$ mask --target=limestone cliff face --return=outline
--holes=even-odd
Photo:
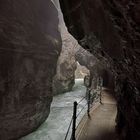
[[[77,42],[70,34],[67,30],[60,7],[59,2],[59,0],[53,0],[54,3],[58,11],[59,15],[59,28],[61,32],[62,42],[62,50],[60,56],[58,60],[57,67],[57,72],[54,78],[53,83],[53,91],[55,95],[69,91],[71,91],[75,82],[75,78],[80,77],[79,71],[78,70],[76,71],[77,68],[79,68],[76,62],[77,61],[81,64],[79,65],[87,66],[85,67],[91,71],[93,70],[91,69],[97,69],[97,66],[96,66],[99,62],[96,57],[95,57],[87,51],[80,46]],[[96,73],[95,71],[95,73],[93,72],[95,75]],[[86,73],[88,73],[87,71]]]
[[[75,55],[77,48],[76,49],[77,42],[68,32],[64,22],[62,13],[60,8],[59,1],[60,0],[53,0],[54,4],[56,7],[58,11],[59,23],[59,29],[61,34],[62,42],[62,50],[57,63],[57,67],[56,74],[53,80],[53,91],[54,95],[61,94],[65,92],[71,91],[75,83],[75,72],[77,65],[75,57]]]
[[[56,9],[50,0],[32,0],[28,1],[22,0],[14,1],[2,0],[0,3],[0,139],[5,140],[18,139],[18,138],[31,132],[39,126],[48,116],[52,99],[52,80],[56,70],[56,65],[57,61],[61,48],[61,39],[60,34],[58,31],[58,24],[57,11]]]
[[[117,123],[118,129],[123,138],[127,140],[140,140],[140,107],[139,109],[140,103],[140,85],[139,87],[140,81],[140,54],[139,56],[140,50],[139,46],[140,44],[140,8],[140,1],[136,0],[106,0],[108,1],[100,0],[64,0],[60,0],[61,6],[64,16],[65,21],[69,31],[78,41],[81,46],[88,50],[92,53],[101,61],[105,63],[108,68],[112,71],[115,78],[115,86],[118,103],[118,108]]]
[[[54,78],[53,83],[53,92],[55,95],[64,93],[65,92],[71,91],[75,83],[75,71],[77,67],[77,65],[75,57],[75,45],[73,41],[73,40],[70,35],[67,35],[67,38],[63,38],[63,42],[62,49],[60,56],[57,63],[57,72]]]

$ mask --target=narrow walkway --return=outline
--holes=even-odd
[[[80,134],[77,139],[78,140],[117,140],[115,132],[115,119],[117,111],[115,99],[111,96],[107,90],[104,90],[102,93],[102,102],[103,104],[96,107],[96,109],[91,110],[91,114],[90,112],[91,117],[89,120],[87,117],[86,123],[84,123],[83,131]]]

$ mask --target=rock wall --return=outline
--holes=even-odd
[[[81,47],[82,46],[78,45],[77,40],[71,35],[70,34],[67,30],[60,7],[59,0],[53,0],[54,3],[58,11],[59,15],[59,28],[61,33],[62,41],[62,50],[57,63],[57,72],[54,78],[53,83],[53,91],[54,95],[60,94],[66,92],[71,91],[75,83],[75,78],[80,77],[80,75],[81,74],[77,73],[81,71],[76,71],[77,68],[79,68],[76,61],[79,61],[77,60],[76,59],[76,54]],[[81,70],[82,72],[82,68],[81,66]],[[82,55],[81,57],[83,57]]]
[[[98,68],[96,67],[95,66],[100,63],[98,59],[89,52],[81,47],[79,47],[75,55],[76,60],[82,65],[85,66],[90,70],[91,70],[95,68]]]
[[[77,51],[75,56],[77,61],[83,66],[85,66],[90,72],[90,81],[91,85],[90,85],[91,87],[89,88],[96,89],[97,87],[99,77],[102,77],[103,79],[103,69],[107,68],[106,67],[103,63],[98,60],[100,59],[98,59],[92,54],[86,50],[81,47],[80,47],[78,51]]]
[[[50,0],[33,0],[27,1],[23,0],[13,1],[5,0],[1,0],[0,3],[0,140],[11,140],[16,139],[33,131],[46,119],[49,114],[51,101],[52,101],[52,80],[56,70],[56,65],[57,61],[61,48],[61,39],[60,34],[58,30],[58,24],[57,11],[56,9]]]
[[[69,31],[78,41],[81,46],[88,50],[96,56],[100,61],[104,62],[109,69],[113,72],[113,76],[115,77],[115,86],[118,105],[117,126],[119,132],[123,139],[128,140],[139,140],[140,138],[140,92],[139,94],[140,88],[140,54],[139,56],[140,50],[139,46],[140,44],[140,1],[136,0],[106,0],[108,1],[100,0],[76,0],[60,0],[61,6],[64,16],[65,21]]]
[[[54,95],[61,94],[66,92],[71,91],[75,83],[75,71],[77,67],[77,64],[75,59],[75,55],[77,48],[76,49],[77,42],[68,32],[64,22],[63,16],[60,7],[59,0],[53,0],[54,4],[56,7],[58,11],[59,21],[59,29],[61,34],[62,42],[62,50],[57,63],[57,69],[56,74],[53,81],[53,91]]]
[[[65,35],[68,37],[64,39],[64,37],[62,38],[63,40],[62,50],[59,58],[57,64],[57,72],[54,78],[53,83],[53,91],[54,95],[61,94],[65,92],[71,91],[75,83],[75,71],[77,67],[77,64],[75,58],[75,45],[73,41],[73,40],[70,35]]]

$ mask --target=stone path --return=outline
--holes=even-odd
[[[80,134],[76,140],[117,140],[117,137],[115,133],[115,119],[117,111],[115,99],[110,95],[108,91],[104,90],[102,93],[102,105],[100,105],[90,113],[91,117],[89,120],[87,117],[86,123],[84,125],[83,129]],[[81,124],[82,126],[82,121]]]

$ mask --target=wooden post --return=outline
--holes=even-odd
[[[71,140],[76,140],[75,136],[76,128],[76,119],[77,115],[76,117],[77,113],[77,105],[78,105],[76,101],[74,102],[73,111],[73,122],[72,131],[72,135]]]

